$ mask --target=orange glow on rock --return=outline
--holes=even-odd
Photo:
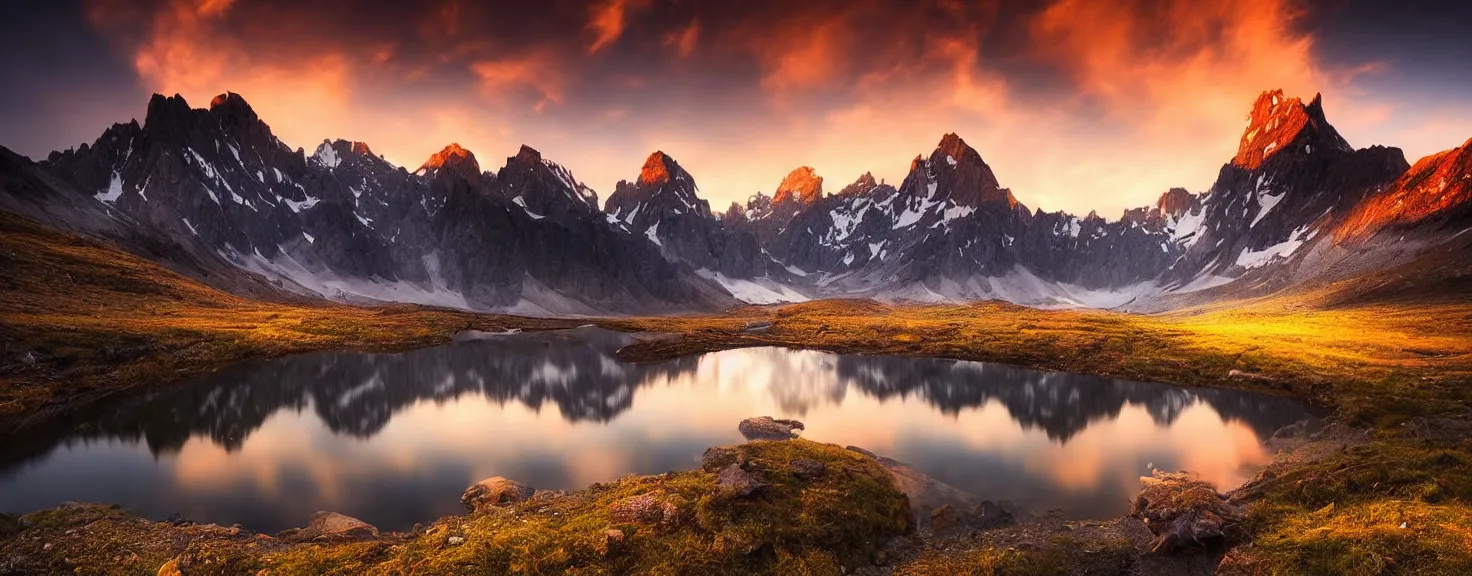
[[[1472,138],[1462,146],[1425,157],[1418,161],[1386,192],[1372,195],[1359,205],[1336,232],[1336,241],[1342,243],[1353,239],[1366,238],[1387,227],[1417,223],[1472,202]]]
[[[661,151],[656,151],[648,157],[642,168],[638,181],[641,185],[648,186],[658,186],[668,182],[671,178],[668,168],[668,157]]]

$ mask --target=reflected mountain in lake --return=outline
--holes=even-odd
[[[705,446],[740,441],[734,426],[744,416],[767,414],[805,419],[814,439],[870,447],[966,489],[1094,514],[1121,506],[1088,504],[1094,493],[1124,492],[1145,463],[1191,462],[1229,482],[1238,466],[1259,458],[1257,440],[1306,416],[1303,406],[1292,400],[1233,391],[1192,389],[944,359],[842,355],[768,348],[734,350],[650,365],[620,363],[613,354],[633,337],[591,328],[560,332],[485,336],[398,354],[323,352],[243,364],[186,384],[101,405],[75,415],[76,425],[6,439],[0,463],[0,509],[25,510],[81,497],[46,486],[42,479],[65,474],[79,459],[126,458],[136,445],[154,456],[148,482],[176,483],[177,496],[156,497],[143,481],[129,489],[162,516],[179,509],[199,510],[187,484],[208,480],[212,490],[274,501],[283,512],[251,519],[284,528],[297,508],[352,510],[389,497],[405,502],[404,509],[377,520],[389,529],[452,511],[457,489],[479,477],[514,470],[538,487],[566,489],[627,474],[693,467]],[[1231,440],[1234,427],[1247,431],[1249,445],[1207,458],[1192,443]],[[1081,450],[1107,462],[1086,471],[1061,456]],[[1096,450],[1084,433],[1106,423],[1114,444]],[[354,451],[351,461],[321,469],[330,459],[315,451]],[[1053,497],[1038,476],[1053,476],[1054,491],[1076,492],[1067,498]],[[310,496],[282,494],[281,482],[305,483],[299,491]],[[506,442],[512,453],[488,449],[482,442]]]
[[[1210,406],[1224,418],[1243,421],[1261,436],[1271,435],[1275,430],[1302,418],[1300,404],[1292,399],[1217,389],[1175,387],[1060,372],[1037,371],[998,364],[923,358],[860,356],[838,356],[835,364],[841,382],[882,400],[894,397],[916,396],[945,413],[951,414],[992,401],[1000,402],[1023,427],[1043,429],[1053,440],[1066,441],[1098,419],[1116,417],[1126,404],[1144,406],[1159,425],[1170,425],[1185,409],[1200,401]]]

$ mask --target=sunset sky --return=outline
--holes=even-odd
[[[1172,185],[1203,191],[1234,152],[1251,102],[1260,91],[1278,87],[1305,100],[1322,91],[1328,118],[1354,146],[1399,145],[1410,160],[1466,142],[1472,128],[1472,2],[1230,0],[748,0],[740,2],[681,0],[367,2],[348,0],[88,0],[4,3],[0,31],[0,144],[32,157],[94,140],[108,124],[142,117],[150,92],[180,93],[198,108],[222,91],[240,92],[288,145],[311,149],[324,138],[359,140],[411,170],[450,141],[467,146],[492,171],[524,143],[566,166],[605,198],[619,179],[634,179],[646,155],[659,148],[685,165],[716,209],[773,187],[794,167],[811,164],[834,192],[866,170],[897,184],[916,154],[929,152],[947,131],[963,136],[1027,206],[1116,217],[1123,208],[1147,204]]]

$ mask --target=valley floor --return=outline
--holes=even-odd
[[[936,306],[889,306],[867,301],[824,301],[778,307],[749,307],[721,315],[598,320],[607,329],[661,333],[619,352],[625,360],[643,362],[742,346],[789,346],[855,353],[939,356],[1181,385],[1243,388],[1303,398],[1332,411],[1330,433],[1286,435],[1296,442],[1267,471],[1234,495],[1245,543],[1201,562],[1244,573],[1469,573],[1472,565],[1472,297],[1438,297],[1432,304],[1390,299],[1343,305],[1328,288],[1317,292],[1146,316],[1097,311],[1044,311],[997,303]],[[0,215],[0,437],[29,426],[62,425],[81,407],[111,394],[170,383],[244,359],[326,349],[405,349],[447,342],[458,330],[553,329],[585,324],[588,320],[545,320],[398,306],[361,308],[313,302],[259,302],[226,295],[108,246],[47,230],[8,215]],[[543,539],[492,528],[507,520],[498,514],[441,519],[421,534],[289,545],[267,538],[221,549],[236,559],[203,571],[231,573],[229,566],[273,569],[271,573],[360,572],[373,565],[387,573],[448,572],[493,564],[515,573],[616,572],[620,567],[652,566],[671,573],[711,570],[825,573],[874,560],[877,552],[865,539],[908,531],[874,510],[893,490],[847,507],[821,499],[770,500],[757,524],[710,500],[715,474],[700,471],[598,486],[554,505],[578,508]],[[104,508],[73,508],[0,521],[0,570],[33,566],[76,568],[80,573],[139,573],[138,567],[187,553],[208,558],[205,529],[144,522]],[[1024,547],[997,530],[924,541],[889,562],[898,573],[926,574],[1144,570],[1143,550],[1121,542],[1105,523],[1096,528],[1055,525]],[[608,499],[653,492],[689,499],[700,529],[666,526],[630,539],[630,565],[603,561],[615,537],[605,531]],[[866,534],[829,534],[786,518],[806,517],[816,511],[862,518]],[[872,468],[820,445],[803,445],[804,454],[756,455],[788,462],[798,456],[860,471]],[[730,551],[764,545],[763,563],[749,564]],[[683,568],[666,556],[678,552],[713,564]],[[519,508],[515,521],[555,522]],[[69,544],[42,549],[40,536],[70,540]],[[126,554],[145,555],[138,565],[109,560]],[[837,557],[823,546],[850,546],[851,556]],[[467,545],[446,547],[449,531]],[[113,554],[82,555],[76,545]],[[80,526],[116,529],[80,533]],[[171,544],[134,546],[150,539]]]

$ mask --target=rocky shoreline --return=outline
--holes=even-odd
[[[307,525],[272,535],[176,519],[155,522],[127,514],[115,505],[70,503],[15,518],[0,516],[0,575],[57,573],[193,575],[198,574],[418,573],[696,573],[941,574],[976,568],[1058,562],[1072,573],[1212,573],[1233,545],[1246,540],[1244,502],[1186,474],[1158,472],[1142,479],[1144,486],[1129,516],[1098,521],[1071,521],[1056,513],[1030,514],[1005,503],[983,500],[895,461],[859,448],[816,443],[798,437],[803,423],[757,416],[739,423],[748,443],[708,448],[698,470],[625,478],[571,492],[540,490],[508,478],[491,477],[467,487],[461,499],[469,514],[446,517],[406,532],[384,532],[355,518],[328,511],[313,513]],[[1274,438],[1284,447],[1311,442],[1300,433],[1293,439]]]

